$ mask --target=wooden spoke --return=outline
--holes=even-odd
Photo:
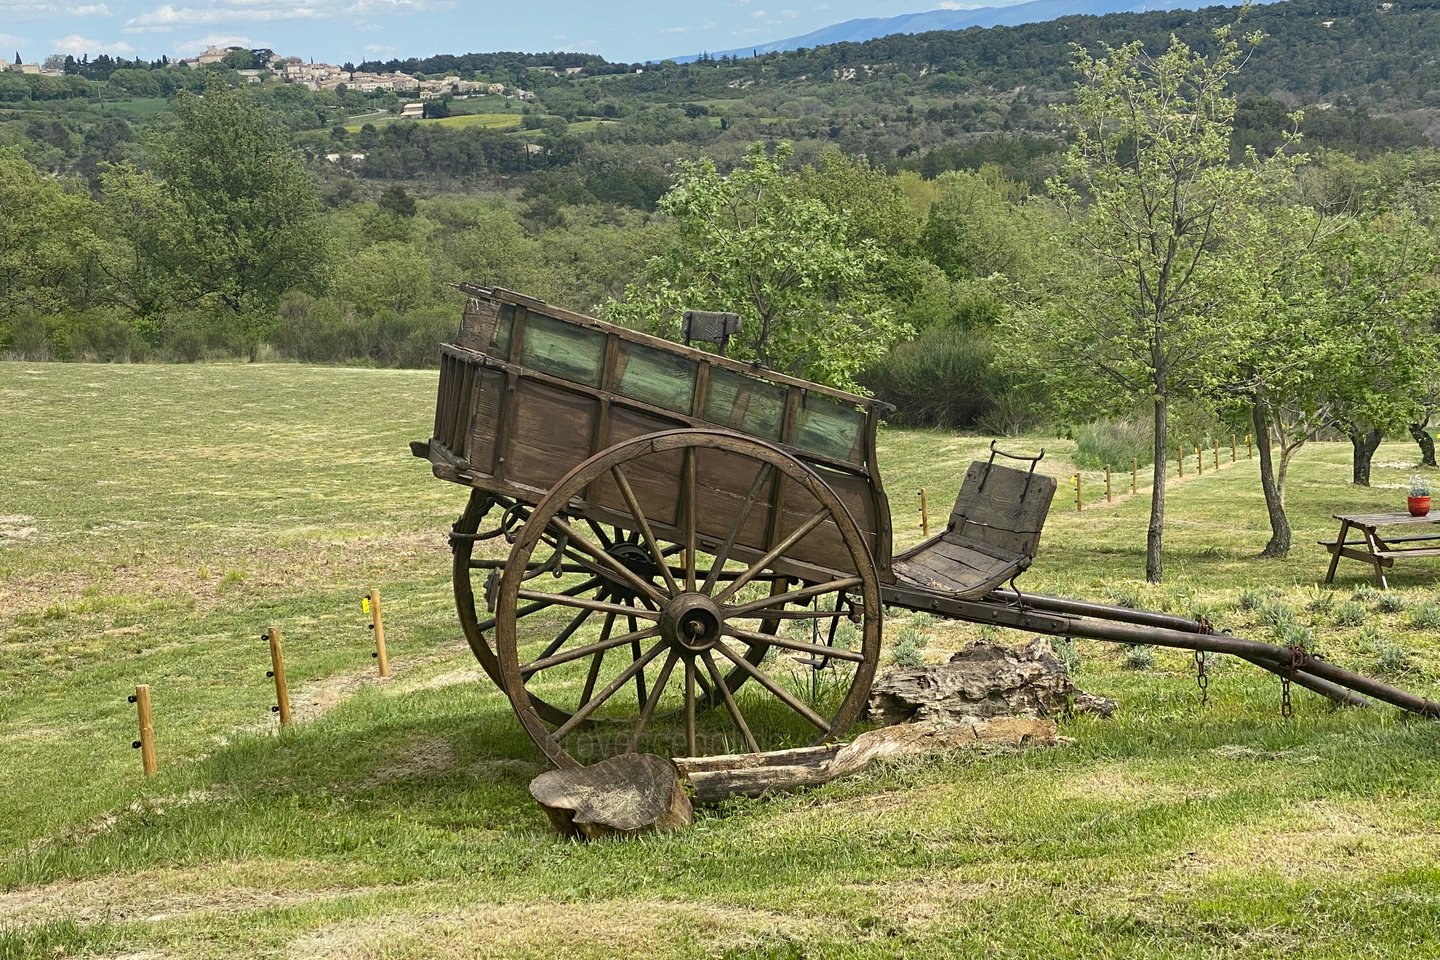
[[[714,555],[714,559],[701,592],[707,595],[711,593],[748,518],[753,507],[755,500],[767,479],[774,473],[774,466],[769,463],[763,463],[759,469],[725,541]]]
[[[585,521],[600,542],[601,546],[608,550],[614,546],[614,542],[606,534],[600,525],[587,517]]]
[[[697,467],[698,451],[692,447],[687,447],[684,452],[682,472],[682,488],[681,493],[684,512],[685,556],[685,590],[695,592],[697,583]]]
[[[642,709],[628,746],[628,752],[632,753],[636,752],[644,731],[654,713],[678,657],[678,653],[672,647]]]
[[[750,751],[759,753],[760,747],[744,719],[728,686],[725,682],[715,662],[711,651],[705,650],[702,656],[708,671],[714,682],[714,689],[719,691],[727,711]]]
[[[727,624],[724,628],[724,634],[751,644],[766,644],[818,656],[832,657],[837,659],[855,662],[864,662],[865,658],[863,653],[789,638],[776,634],[768,634],[731,627]]]
[[[553,604],[584,609],[594,612],[613,613],[654,621],[659,619],[659,612],[646,608],[629,606],[601,600],[575,596],[566,596],[522,589],[517,594],[521,599],[538,600],[546,598],[553,598]]]
[[[829,510],[822,508],[762,557],[751,565],[714,598],[717,603],[722,603],[730,598],[762,571],[786,553],[830,516]]]
[[[635,593],[648,596],[657,603],[664,603],[666,598],[651,584],[640,577],[618,560],[605,551],[579,536],[572,526],[557,519],[553,522],[561,528],[571,539],[572,544],[598,561],[613,573]]]
[[[611,468],[611,474],[625,501],[628,509],[637,526],[638,530],[661,572],[672,595],[676,595],[681,592],[665,560],[665,555],[660,548],[630,484],[619,465]]]
[[[685,659],[685,694],[684,698],[685,730],[687,756],[693,756],[697,755],[696,684],[696,669],[693,657]]]
[[[601,692],[579,709],[566,721],[550,734],[549,739],[554,742],[558,742],[570,733],[622,687],[628,683],[633,676],[668,646],[663,641],[656,644],[642,656],[633,662],[607,685]]]
[[[583,707],[591,699],[606,652],[609,648],[597,650],[592,656],[592,660],[587,672],[586,679],[578,706]],[[606,614],[600,637],[599,643],[604,643],[609,640],[615,619],[615,614]]]
[[[747,603],[725,608],[723,612],[728,617],[745,616],[753,611],[793,603],[804,603],[815,597],[828,593],[851,589],[860,586],[863,581],[857,576],[834,580],[771,596]]]
[[[547,600],[534,602],[517,609],[516,618],[522,618],[551,606],[558,602],[555,597],[569,597],[584,593],[601,586],[602,581],[596,578],[574,587],[568,588],[558,594],[546,594]],[[494,627],[496,621],[494,616],[478,623],[478,628],[482,633]]]
[[[637,705],[643,705],[647,699],[645,674],[643,667],[635,674],[637,701]],[[638,660],[641,656],[639,637],[631,644],[632,658]],[[632,615],[628,620],[628,624],[632,633],[636,633],[636,620]]]
[[[819,620],[848,618],[849,614],[845,611],[825,610],[800,610],[764,610],[730,616],[729,619],[754,619],[767,621],[790,620]]]
[[[743,657],[736,654],[722,644],[715,647],[738,667],[763,686],[789,707],[827,735],[832,727],[810,708]]]
[[[537,672],[593,654],[629,644],[638,645],[641,640],[652,638],[659,634],[659,627],[651,627],[644,630],[629,633],[573,648],[567,651],[544,658],[540,658],[520,666],[521,676],[527,678]]]

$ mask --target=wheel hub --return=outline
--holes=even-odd
[[[719,607],[707,596],[697,593],[683,593],[668,602],[661,612],[659,623],[661,636],[683,654],[697,654],[713,648],[721,640],[723,621]]]

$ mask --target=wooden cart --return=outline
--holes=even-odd
[[[876,429],[885,404],[601,322],[509,291],[464,285],[469,298],[456,342],[444,344],[433,436],[411,446],[439,478],[471,487],[469,502],[451,532],[456,605],[467,641],[487,674],[505,691],[526,731],[552,763],[565,766],[641,749],[673,756],[756,751],[837,738],[861,715],[877,665],[885,605],[1045,633],[1236,652],[1330,697],[1356,699],[1316,673],[1328,668],[1281,648],[1213,635],[1202,621],[1018,593],[1013,580],[1031,563],[1056,485],[1027,457],[1025,470],[996,463],[999,450],[969,466],[945,531],[893,557],[890,513],[876,462]],[[507,543],[504,557],[483,544],[499,537]]]

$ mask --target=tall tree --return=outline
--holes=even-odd
[[[1265,193],[1271,161],[1228,166],[1235,102],[1226,87],[1245,58],[1230,26],[1217,31],[1214,55],[1199,54],[1173,36],[1165,53],[1152,57],[1139,42],[1105,50],[1099,59],[1080,49],[1073,64],[1083,79],[1076,87],[1076,102],[1065,114],[1075,134],[1060,177],[1050,182],[1049,190],[1067,213],[1074,257],[1049,311],[1032,311],[1014,340],[1053,366],[1052,378],[1069,390],[1112,402],[1148,401],[1153,413],[1154,480],[1146,546],[1146,578],[1161,581],[1169,414],[1172,402],[1187,395],[1209,394],[1217,376],[1217,344],[1226,334],[1218,320],[1233,278],[1216,252],[1233,238],[1239,211]],[[1253,35],[1244,39],[1249,47],[1260,41]],[[1074,381],[1094,377],[1094,385]]]
[[[854,388],[857,373],[889,350],[905,330],[880,292],[887,256],[874,241],[855,237],[848,218],[807,193],[799,175],[786,167],[792,153],[789,144],[780,144],[771,155],[755,143],[735,171],[723,176],[710,159],[681,163],[678,180],[659,205],[676,223],[678,244],[649,262],[641,279],[607,307],[610,316],[678,339],[682,311],[692,308],[738,312],[744,324],[732,346],[734,355],[837,387]]]
[[[176,126],[154,146],[152,165],[180,210],[169,267],[195,300],[216,300],[230,311],[240,338],[252,355],[277,322],[276,303],[288,289],[314,290],[323,286],[327,264],[327,242],[315,185],[281,127],[271,119],[244,89],[231,89],[217,77],[208,83],[203,96],[183,93],[175,99]]]

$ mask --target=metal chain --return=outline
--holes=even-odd
[[[1208,705],[1208,690],[1209,678],[1207,672],[1207,660],[1205,651],[1195,650],[1194,657],[1197,671],[1196,682],[1201,694],[1201,704],[1202,708]]]

